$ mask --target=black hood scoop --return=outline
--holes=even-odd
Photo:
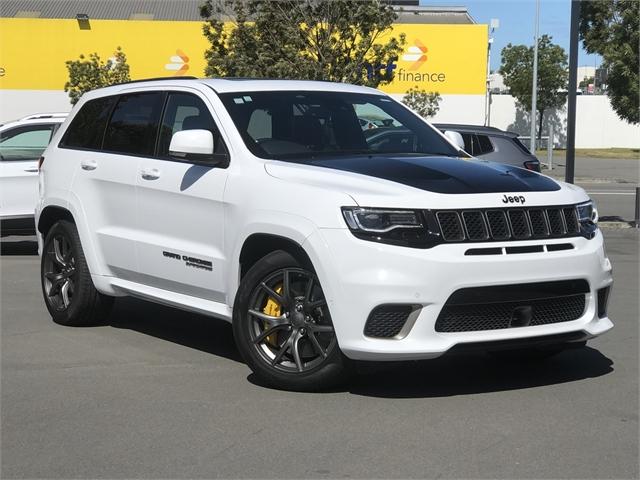
[[[392,156],[372,156],[361,155],[352,157],[306,159],[298,163],[350,172],[388,180],[431,192],[447,194],[468,194],[549,191],[557,191],[561,186],[549,178],[522,168],[490,162],[467,160],[449,157],[423,156],[416,157]]]

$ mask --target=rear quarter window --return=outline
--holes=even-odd
[[[64,135],[60,147],[67,148],[93,149],[97,150],[101,148],[106,125],[113,106],[117,98],[112,96],[100,98],[88,101],[81,107],[80,111],[76,114]]]
[[[479,153],[477,154],[484,154],[489,153],[494,151],[494,148],[489,136],[485,135],[477,135],[479,147]]]

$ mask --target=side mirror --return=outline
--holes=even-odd
[[[178,131],[172,136],[169,148],[169,156],[177,159],[212,165],[218,164],[222,160],[222,156],[214,154],[214,140],[211,132],[203,129],[188,130]]]
[[[444,134],[451,142],[462,150],[464,151],[465,147],[464,141],[462,136],[459,132],[448,130],[444,132]]]

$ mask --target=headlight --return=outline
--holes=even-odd
[[[422,213],[417,210],[406,210],[351,207],[343,207],[342,212],[348,227],[356,237],[366,240],[389,244],[419,248],[427,248],[432,246],[424,221]]]
[[[595,224],[598,220],[598,212],[595,204],[593,201],[589,201],[582,204],[577,205],[577,209],[578,219],[580,223],[587,222],[589,221]]]

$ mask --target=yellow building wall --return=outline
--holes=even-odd
[[[104,61],[112,56],[118,45],[126,53],[132,79],[181,75],[203,76],[205,67],[204,52],[208,45],[202,33],[202,22],[168,21],[90,20],[90,29],[82,30],[75,19],[35,19],[1,18],[0,23],[0,89],[49,90],[62,90],[67,79],[65,61],[78,59],[79,55],[97,52]],[[396,77],[392,83],[380,88],[389,93],[404,93],[414,85],[443,94],[482,94],[486,91],[487,25],[452,25],[396,24],[391,35],[406,34],[407,44],[395,67]]]

